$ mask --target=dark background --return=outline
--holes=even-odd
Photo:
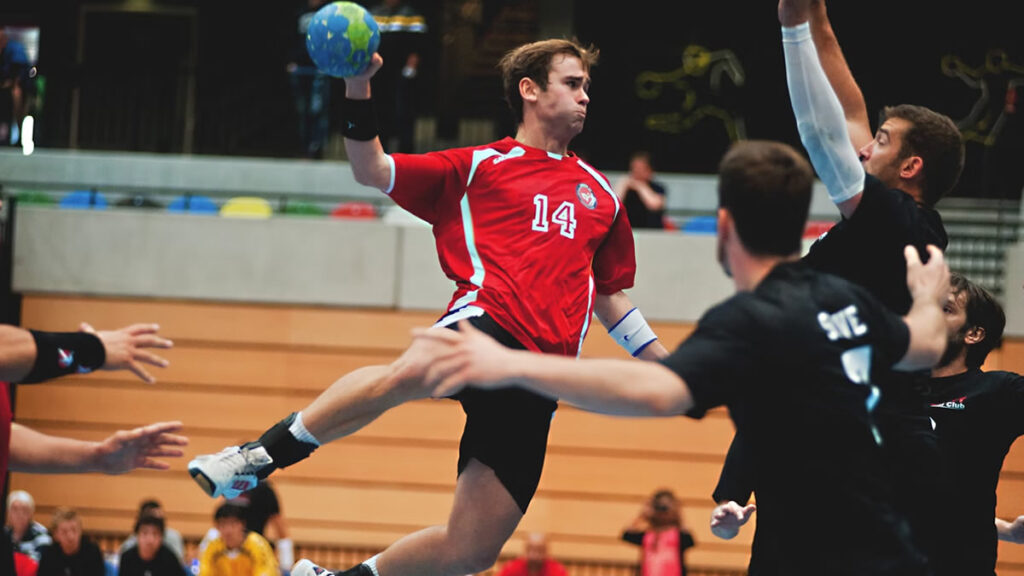
[[[730,140],[721,119],[711,114],[677,134],[646,128],[645,117],[675,113],[692,120],[708,109],[743,121],[746,137],[779,139],[799,146],[787,95],[775,3],[746,0],[604,3],[575,1],[567,22],[550,22],[550,12],[540,0],[436,0],[411,3],[425,15],[430,29],[426,37],[418,112],[438,118],[438,139],[454,140],[461,117],[495,120],[502,135],[512,130],[494,64],[505,50],[555,28],[601,48],[601,61],[594,71],[587,127],[573,148],[602,170],[623,170],[634,149],[650,149],[658,171],[711,173]],[[0,6],[0,24],[41,26],[39,70],[46,79],[44,106],[37,114],[37,146],[70,147],[75,134],[78,148],[180,153],[188,150],[182,128],[192,118],[191,152],[196,154],[299,157],[293,107],[285,67],[300,47],[294,20],[305,3],[292,1],[242,2],[227,0],[116,3],[103,5],[136,7],[135,11],[111,12],[78,0],[13,1]],[[960,121],[969,114],[981,91],[942,73],[942,57],[952,54],[979,72],[991,50],[1004,50],[1008,66],[988,73],[990,124],[1004,110],[1010,80],[1024,81],[1021,20],[1006,13],[1015,3],[993,0],[958,3],[865,0],[830,3],[830,16],[846,57],[864,92],[872,120],[885,104],[921,103]],[[1015,113],[1005,115],[1001,135],[994,143],[968,142],[968,168],[955,195],[1019,199],[1024,182],[1024,121]],[[711,52],[732,51],[745,77],[741,87],[726,79],[716,93],[707,74],[695,74],[662,86],[660,97],[639,98],[636,79],[643,72],[669,73],[680,68],[685,47],[698,44]],[[1024,105],[1024,87],[1009,88],[1017,108]],[[72,127],[72,103],[78,91],[79,125]],[[332,105],[336,111],[344,85],[337,80]],[[196,94],[191,109],[185,96],[190,89]]]

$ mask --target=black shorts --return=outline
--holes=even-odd
[[[460,401],[467,418],[461,440],[458,467],[459,475],[473,458],[492,469],[499,480],[512,496],[524,514],[538,486],[544,462],[550,423],[558,402],[519,388],[506,388],[495,390],[467,388],[452,397]],[[507,347],[521,350],[526,348],[486,314],[467,319],[473,326],[491,336]],[[448,328],[457,329],[457,324],[452,324]]]

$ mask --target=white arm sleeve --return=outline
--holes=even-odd
[[[818,175],[825,185],[832,201],[838,204],[850,199],[864,190],[865,172],[851,143],[843,109],[822,68],[811,36],[809,23],[805,22],[795,27],[782,27],[782,36],[789,93],[801,140]]]

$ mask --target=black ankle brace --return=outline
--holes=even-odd
[[[265,432],[260,438],[258,442],[262,445],[273,460],[272,464],[264,468],[258,475],[261,479],[270,474],[273,470],[287,467],[310,456],[317,446],[313,444],[300,441],[293,436],[289,429],[297,414],[292,413]]]

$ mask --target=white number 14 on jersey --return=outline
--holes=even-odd
[[[574,205],[570,202],[564,200],[550,216],[550,221],[555,224],[560,226],[560,234],[568,238],[573,238],[577,224],[574,211]],[[549,221],[548,214],[549,206],[548,197],[543,194],[537,194],[533,200],[535,207],[535,216],[532,225],[533,230],[541,232],[549,232]]]

